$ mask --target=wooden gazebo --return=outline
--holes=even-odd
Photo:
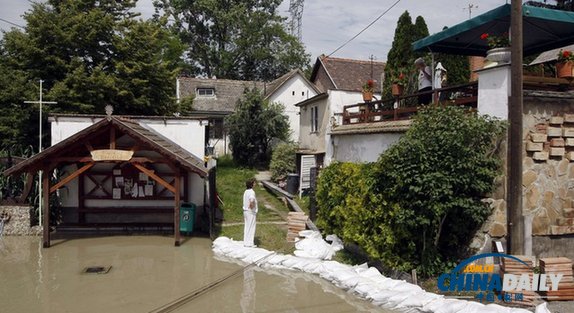
[[[173,212],[173,227],[176,247],[180,245],[180,203],[188,199],[187,178],[192,172],[205,180],[208,174],[204,161],[147,126],[130,119],[110,115],[64,140],[25,160],[6,170],[4,176],[27,173],[30,178],[39,171],[43,171],[43,247],[50,247],[50,194],[88,173],[98,164],[108,164],[114,168],[127,167],[143,174],[153,185],[157,184],[157,189],[162,188],[161,200],[173,199],[173,209],[147,207],[143,209],[121,207],[101,208],[90,211],[83,208],[83,199],[79,200],[78,209],[79,222],[82,222],[82,217],[85,212],[104,212],[108,214],[140,214],[154,212],[163,214]],[[74,169],[67,175],[51,185],[54,170],[63,167]],[[104,191],[99,198],[111,200],[121,195],[112,194],[103,187],[103,183],[99,182],[96,187]],[[169,168],[169,173],[161,172],[154,169],[154,165]],[[82,180],[77,180],[81,190],[78,197],[83,194]],[[144,198],[137,198],[141,202]]]

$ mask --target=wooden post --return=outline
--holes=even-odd
[[[174,211],[174,228],[175,246],[180,246],[180,204],[181,182],[181,178],[180,171],[176,169],[175,176],[175,184],[174,182],[175,188],[174,199],[175,204]]]
[[[45,169],[44,174],[42,181],[43,207],[43,248],[50,248],[50,210],[49,204],[50,190],[50,182],[51,170]]]
[[[508,172],[507,187],[508,193],[507,197],[508,209],[508,252],[514,254],[523,254],[524,233],[523,229],[522,204],[522,151],[523,147],[522,136],[523,105],[522,76],[523,71],[522,66],[522,60],[523,54],[522,47],[523,43],[522,28],[522,10],[521,1],[512,0],[511,23],[511,90],[511,95],[509,101],[509,121],[510,125],[508,137]]]
[[[110,130],[110,149],[115,149],[116,147],[116,131],[114,127],[111,127]]]
[[[522,209],[522,184],[523,124],[523,88],[522,84],[523,74],[522,61],[523,63],[522,6],[522,1],[512,0],[511,5],[511,94],[509,98],[509,115],[508,117],[510,125],[508,136],[507,179],[507,188],[508,192],[507,196],[508,236],[507,241],[509,253],[517,255],[523,255],[524,235]]]

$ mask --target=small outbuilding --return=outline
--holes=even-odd
[[[50,195],[57,192],[62,203],[60,218],[61,225],[80,227],[158,227],[173,228],[176,247],[180,245],[180,207],[186,201],[197,207],[197,215],[211,213],[207,211],[208,170],[204,159],[205,127],[201,127],[202,121],[182,118],[124,117],[108,115],[96,117],[76,116],[51,117],[53,145],[32,157],[21,162],[5,171],[5,175],[27,174],[31,177],[41,170],[42,174],[42,205],[43,247],[50,247],[51,220]],[[196,142],[198,147],[174,142],[173,137],[186,138],[186,142]],[[65,127],[56,127],[54,123],[67,123]],[[198,150],[196,154],[192,153],[193,149]]]

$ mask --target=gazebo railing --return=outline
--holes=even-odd
[[[478,82],[471,83],[438,89],[430,91],[401,96],[380,100],[343,106],[342,121],[343,125],[378,122],[385,121],[393,121],[409,119],[416,113],[420,107],[418,100],[418,96],[432,94],[434,105],[458,105],[467,106],[473,108],[477,108],[478,90]]]

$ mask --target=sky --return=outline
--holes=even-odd
[[[445,26],[452,26],[468,19],[469,15],[468,8],[469,4],[473,4],[472,17],[481,14],[506,3],[506,0],[401,0],[396,6],[360,36],[332,56],[367,60],[372,54],[376,60],[384,61],[391,46],[398,18],[406,9],[414,20],[419,15],[424,17],[431,34],[438,32]],[[303,15],[303,42],[313,59],[322,54],[329,54],[346,41],[352,37],[393,4],[397,0],[364,0],[357,2],[346,0],[306,0]],[[30,0],[0,0],[0,18],[20,25],[24,25],[23,13],[30,9]],[[144,18],[151,17],[154,12],[152,0],[139,0],[137,8]],[[288,16],[289,1],[285,0],[280,7],[281,14]],[[9,30],[12,26],[0,20],[0,29]]]

